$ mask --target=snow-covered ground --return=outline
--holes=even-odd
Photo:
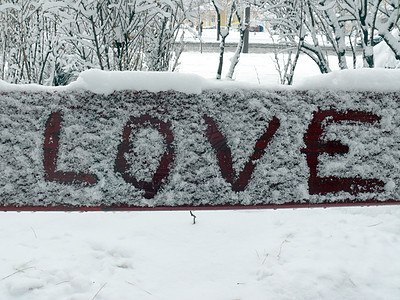
[[[195,211],[196,225],[188,211],[80,213],[44,212],[28,213],[0,212],[0,299],[211,299],[396,299],[400,299],[400,206],[371,207],[222,211]],[[277,84],[277,76],[270,55],[244,54],[237,70],[236,80],[243,83]],[[306,59],[302,57],[296,81],[304,87],[316,85],[336,87],[341,84],[368,86],[366,82],[353,77],[360,73],[335,73],[322,77],[304,78],[318,74],[316,67]],[[183,53],[180,72],[198,74],[207,78],[214,78],[218,54]],[[387,74],[380,69],[359,78],[368,79]],[[387,87],[398,87],[392,79]]]
[[[400,299],[400,262],[397,257],[400,250],[400,207],[378,207],[247,211],[194,211],[197,218],[194,226],[189,212],[72,213],[2,213],[0,220],[1,256],[0,283],[0,299],[225,299],[375,299]]]
[[[273,53],[267,53],[263,54],[257,53],[249,53],[247,54],[241,54],[239,63],[235,69],[234,78],[236,82],[246,82],[255,84],[272,85],[277,85],[279,82],[279,76],[274,64]],[[181,64],[179,67],[179,72],[184,73],[195,73],[205,78],[214,79],[216,76],[218,65],[219,55],[216,53],[183,52],[181,55]],[[298,73],[295,73],[295,82],[297,77],[304,78],[305,74],[308,76],[320,74],[318,68],[308,57],[302,56],[298,63],[297,70]],[[230,61],[234,54],[233,52],[225,52],[222,76],[223,79],[225,77],[229,69]],[[335,65],[337,65],[337,59],[331,56],[333,69],[336,70]],[[296,76],[298,74],[302,74],[304,75]]]

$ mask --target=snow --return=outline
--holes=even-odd
[[[374,59],[375,67],[386,68],[396,68],[398,69],[400,67],[400,63],[395,57],[394,53],[384,41],[383,41],[374,47]],[[398,41],[400,37],[400,33],[398,29],[396,27],[391,33],[392,36],[393,34],[394,39]]]
[[[72,213],[2,213],[0,220],[1,231],[0,237],[3,242],[0,248],[0,294],[3,299],[123,299],[304,299],[398,299],[400,292],[398,283],[400,279],[398,254],[400,249],[400,210],[396,207],[366,207],[358,208],[303,209],[287,210],[194,212],[197,217],[194,226],[189,212]]]
[[[210,53],[204,53],[193,62],[193,54],[182,53],[185,66],[181,67],[179,73],[173,72],[142,72],[114,71],[110,72],[94,69],[87,70],[81,73],[76,81],[65,87],[49,87],[32,84],[20,85],[11,84],[0,80],[0,91],[4,92],[17,91],[28,91],[32,92],[49,91],[75,91],[86,90],[98,94],[108,95],[116,91],[130,90],[156,92],[172,90],[188,94],[200,94],[203,90],[214,89],[267,89],[308,90],[315,89],[355,91],[367,91],[390,92],[399,91],[400,70],[378,67],[373,69],[363,68],[359,69],[337,70],[327,74],[318,74],[317,69],[303,61],[299,64],[300,74],[307,68],[311,70],[311,75],[299,76],[292,87],[279,86],[276,71],[272,69],[273,64],[260,54],[241,54],[241,60],[234,77],[235,81],[224,80],[220,81],[214,79],[215,72],[213,62],[217,63],[217,55]],[[197,60],[199,64],[199,75],[191,73]]]
[[[38,212],[34,213],[0,213],[0,299],[8,299],[259,299],[400,299],[400,262],[397,257],[400,250],[400,206],[395,206],[349,208],[221,211],[193,211],[197,217],[195,225],[188,211],[93,213]],[[180,72],[195,71],[193,61],[198,61],[200,76],[181,74],[162,74],[116,73],[112,75],[96,70],[86,71],[76,82],[65,88],[52,89],[35,86],[16,86],[0,82],[0,91],[19,91],[52,92],[66,89],[76,93],[83,89],[103,95],[127,89],[140,89],[151,86],[153,92],[172,89],[185,93],[198,95],[204,90],[225,89],[228,94],[247,87],[262,89],[264,94],[272,87],[280,89],[268,59],[259,55],[245,55],[238,66],[236,81],[218,83],[212,79],[216,66],[207,54],[185,53]],[[295,89],[333,89],[332,93],[347,94],[339,90],[398,91],[399,74],[397,70],[356,70],[317,76],[314,67],[303,60],[300,67],[313,77],[305,79],[305,72],[295,79]],[[398,135],[398,114],[393,108],[399,105],[393,102],[382,110],[369,101],[356,104],[383,116],[379,130]],[[374,139],[370,140],[362,147],[355,147],[353,155],[330,165],[323,161],[323,165],[329,172],[346,168],[347,163],[365,151],[375,152]],[[345,132],[344,143],[349,143],[355,138],[354,127],[345,124],[330,127],[327,136],[334,137],[339,132]],[[71,150],[69,163],[75,167],[73,158],[90,165],[90,160],[78,160],[85,151],[74,146],[83,142],[78,140],[64,148]],[[73,114],[69,120],[66,115],[65,122],[70,122],[69,129],[64,133],[74,136],[81,131],[79,125],[83,118]],[[248,99],[251,108],[263,114],[269,113],[258,99]],[[22,144],[36,141],[27,131],[15,138]],[[102,142],[91,132],[86,137],[83,147]],[[277,167],[275,171],[264,175],[278,178],[291,170]],[[390,179],[385,186],[385,193],[392,193],[399,187]],[[365,133],[361,127],[356,132],[366,138],[369,133],[377,133],[376,128],[367,127]],[[340,100],[338,105],[353,106],[350,93]],[[223,118],[226,128],[240,120],[240,114],[231,119]],[[241,142],[230,138],[233,155],[239,156],[237,146]],[[307,194],[306,186],[300,184],[293,193],[302,195]],[[368,168],[368,162],[358,161],[364,165],[364,172],[376,172],[374,165]],[[285,106],[295,112],[299,103],[293,100]],[[398,171],[383,170],[384,176],[398,176]],[[121,131],[126,121],[115,118],[110,121],[119,124]],[[385,148],[390,141],[388,135],[379,140]],[[392,163],[390,155],[378,158],[384,163]],[[281,149],[290,144],[291,140],[285,140],[284,144],[274,146]],[[284,128],[296,128],[296,118]],[[257,126],[251,135],[239,138],[246,140],[257,134]],[[17,145],[12,149],[16,153],[25,150]],[[257,85],[257,75],[253,66],[257,67],[261,85]],[[153,132],[152,141],[158,141],[158,132]],[[39,152],[31,152],[33,158],[41,156]],[[180,131],[176,139],[188,132]],[[20,124],[29,121],[25,115]],[[293,140],[301,144],[301,136]],[[1,121],[6,123],[11,120],[5,117]],[[51,107],[39,108],[49,112]],[[396,153],[396,146],[388,150]],[[248,62],[250,67],[244,67],[244,61]],[[244,163],[237,160],[238,168]],[[199,128],[189,128],[191,133]],[[176,123],[177,129],[185,128]],[[201,139],[200,133],[193,138]],[[315,96],[319,91],[310,91]],[[28,116],[30,108],[25,107]],[[229,115],[229,110],[221,112]]]
[[[395,92],[400,90],[400,85],[396,84],[396,82],[400,82],[400,69],[392,69],[376,68],[372,69],[364,68],[363,69],[335,71],[322,75],[311,76],[298,81],[293,87],[300,90],[321,89],[353,91],[388,92]]]
[[[69,89],[76,90],[85,89],[100,94],[110,94],[115,91],[130,90],[146,90],[152,92],[156,92],[169,90],[173,90],[186,93],[200,93],[202,85],[203,79],[197,75],[191,74],[184,74],[169,72],[131,72],[127,71],[117,72],[110,72],[92,69],[81,73],[76,82],[71,83],[68,87]]]

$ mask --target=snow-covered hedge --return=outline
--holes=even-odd
[[[400,199],[400,113],[398,93],[313,90],[308,91],[229,88],[210,88],[194,93],[171,91],[152,92],[146,91],[116,91],[109,93],[96,93],[83,89],[12,89],[3,87],[0,99],[2,109],[0,119],[0,206],[138,206],[145,207],[172,206],[263,205],[293,203],[324,203],[356,201],[384,201]]]

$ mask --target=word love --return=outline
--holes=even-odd
[[[131,117],[124,127],[122,134],[122,140],[118,146],[114,169],[115,173],[120,174],[125,182],[132,185],[136,188],[144,191],[144,197],[148,199],[153,198],[167,181],[173,167],[176,154],[174,141],[175,137],[170,124],[148,114],[144,114],[139,117]],[[325,141],[324,136],[327,126],[334,123],[348,122],[374,124],[380,122],[380,116],[367,112],[351,110],[344,112],[333,110],[320,110],[314,112],[313,117],[303,138],[305,146],[301,151],[305,156],[309,170],[308,188],[310,195],[334,193],[342,191],[355,195],[359,193],[382,191],[385,182],[372,178],[368,179],[355,177],[338,177],[332,176],[324,177],[318,176],[318,157],[322,154],[326,153],[330,155],[344,154],[349,152],[349,146],[345,145],[338,141]],[[259,160],[265,155],[265,150],[273,140],[280,128],[280,121],[276,116],[265,124],[265,130],[257,140],[251,155],[240,172],[236,172],[233,166],[232,154],[226,138],[221,131],[216,121],[205,113],[202,117],[206,125],[206,129],[204,133],[216,156],[222,178],[229,184],[234,192],[244,191],[248,185]],[[51,113],[45,126],[43,152],[44,177],[46,181],[56,182],[66,184],[97,185],[99,180],[96,175],[86,172],[60,171],[57,167],[60,139],[60,133],[63,119],[61,111]],[[164,140],[166,146],[153,175],[151,181],[138,180],[129,171],[132,166],[127,157],[132,151],[132,142],[138,129],[151,128],[157,130]]]

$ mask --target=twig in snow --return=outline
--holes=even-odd
[[[32,228],[34,227],[30,227],[34,234],[36,239],[37,239],[37,235],[34,229]]]
[[[193,224],[196,224],[196,217],[192,212],[191,210],[190,213],[190,214],[193,218]]]
[[[356,287],[356,285],[350,277],[348,278],[351,284],[355,287]]]
[[[268,254],[267,252],[264,256],[264,258],[262,262],[262,265],[264,265],[268,256]]]
[[[282,243],[281,243],[279,252],[277,256],[277,257],[279,261],[280,257],[282,249],[284,243],[288,242],[289,241],[285,239]]]
[[[60,285],[65,283],[69,283],[71,281],[64,281],[60,282],[54,285]]]
[[[374,227],[379,225],[383,223],[384,222],[381,222],[367,226],[370,227]]]
[[[264,265],[268,256],[270,255],[264,250],[263,258],[262,263],[262,265]],[[257,250],[256,249],[256,253],[259,260],[260,260],[262,259]]]
[[[150,292],[132,283],[128,281],[126,281],[127,283],[140,289],[147,293],[147,294],[152,295]]]
[[[26,270],[34,268],[35,267],[26,267],[28,268],[20,269],[16,269],[18,270],[13,273],[0,279],[0,281],[3,280],[4,280],[18,273],[22,273]]]
[[[93,297],[92,300],[94,300],[105,286],[107,283],[108,282],[104,283]]]
[[[257,69],[255,65],[254,64],[254,67],[256,74],[259,85],[260,83],[261,85],[259,75]]]
[[[288,234],[285,240],[281,243],[279,252],[277,256],[278,260],[280,259],[280,255],[281,255],[282,248],[285,242],[286,243],[290,241],[288,239],[292,237],[292,234]]]

